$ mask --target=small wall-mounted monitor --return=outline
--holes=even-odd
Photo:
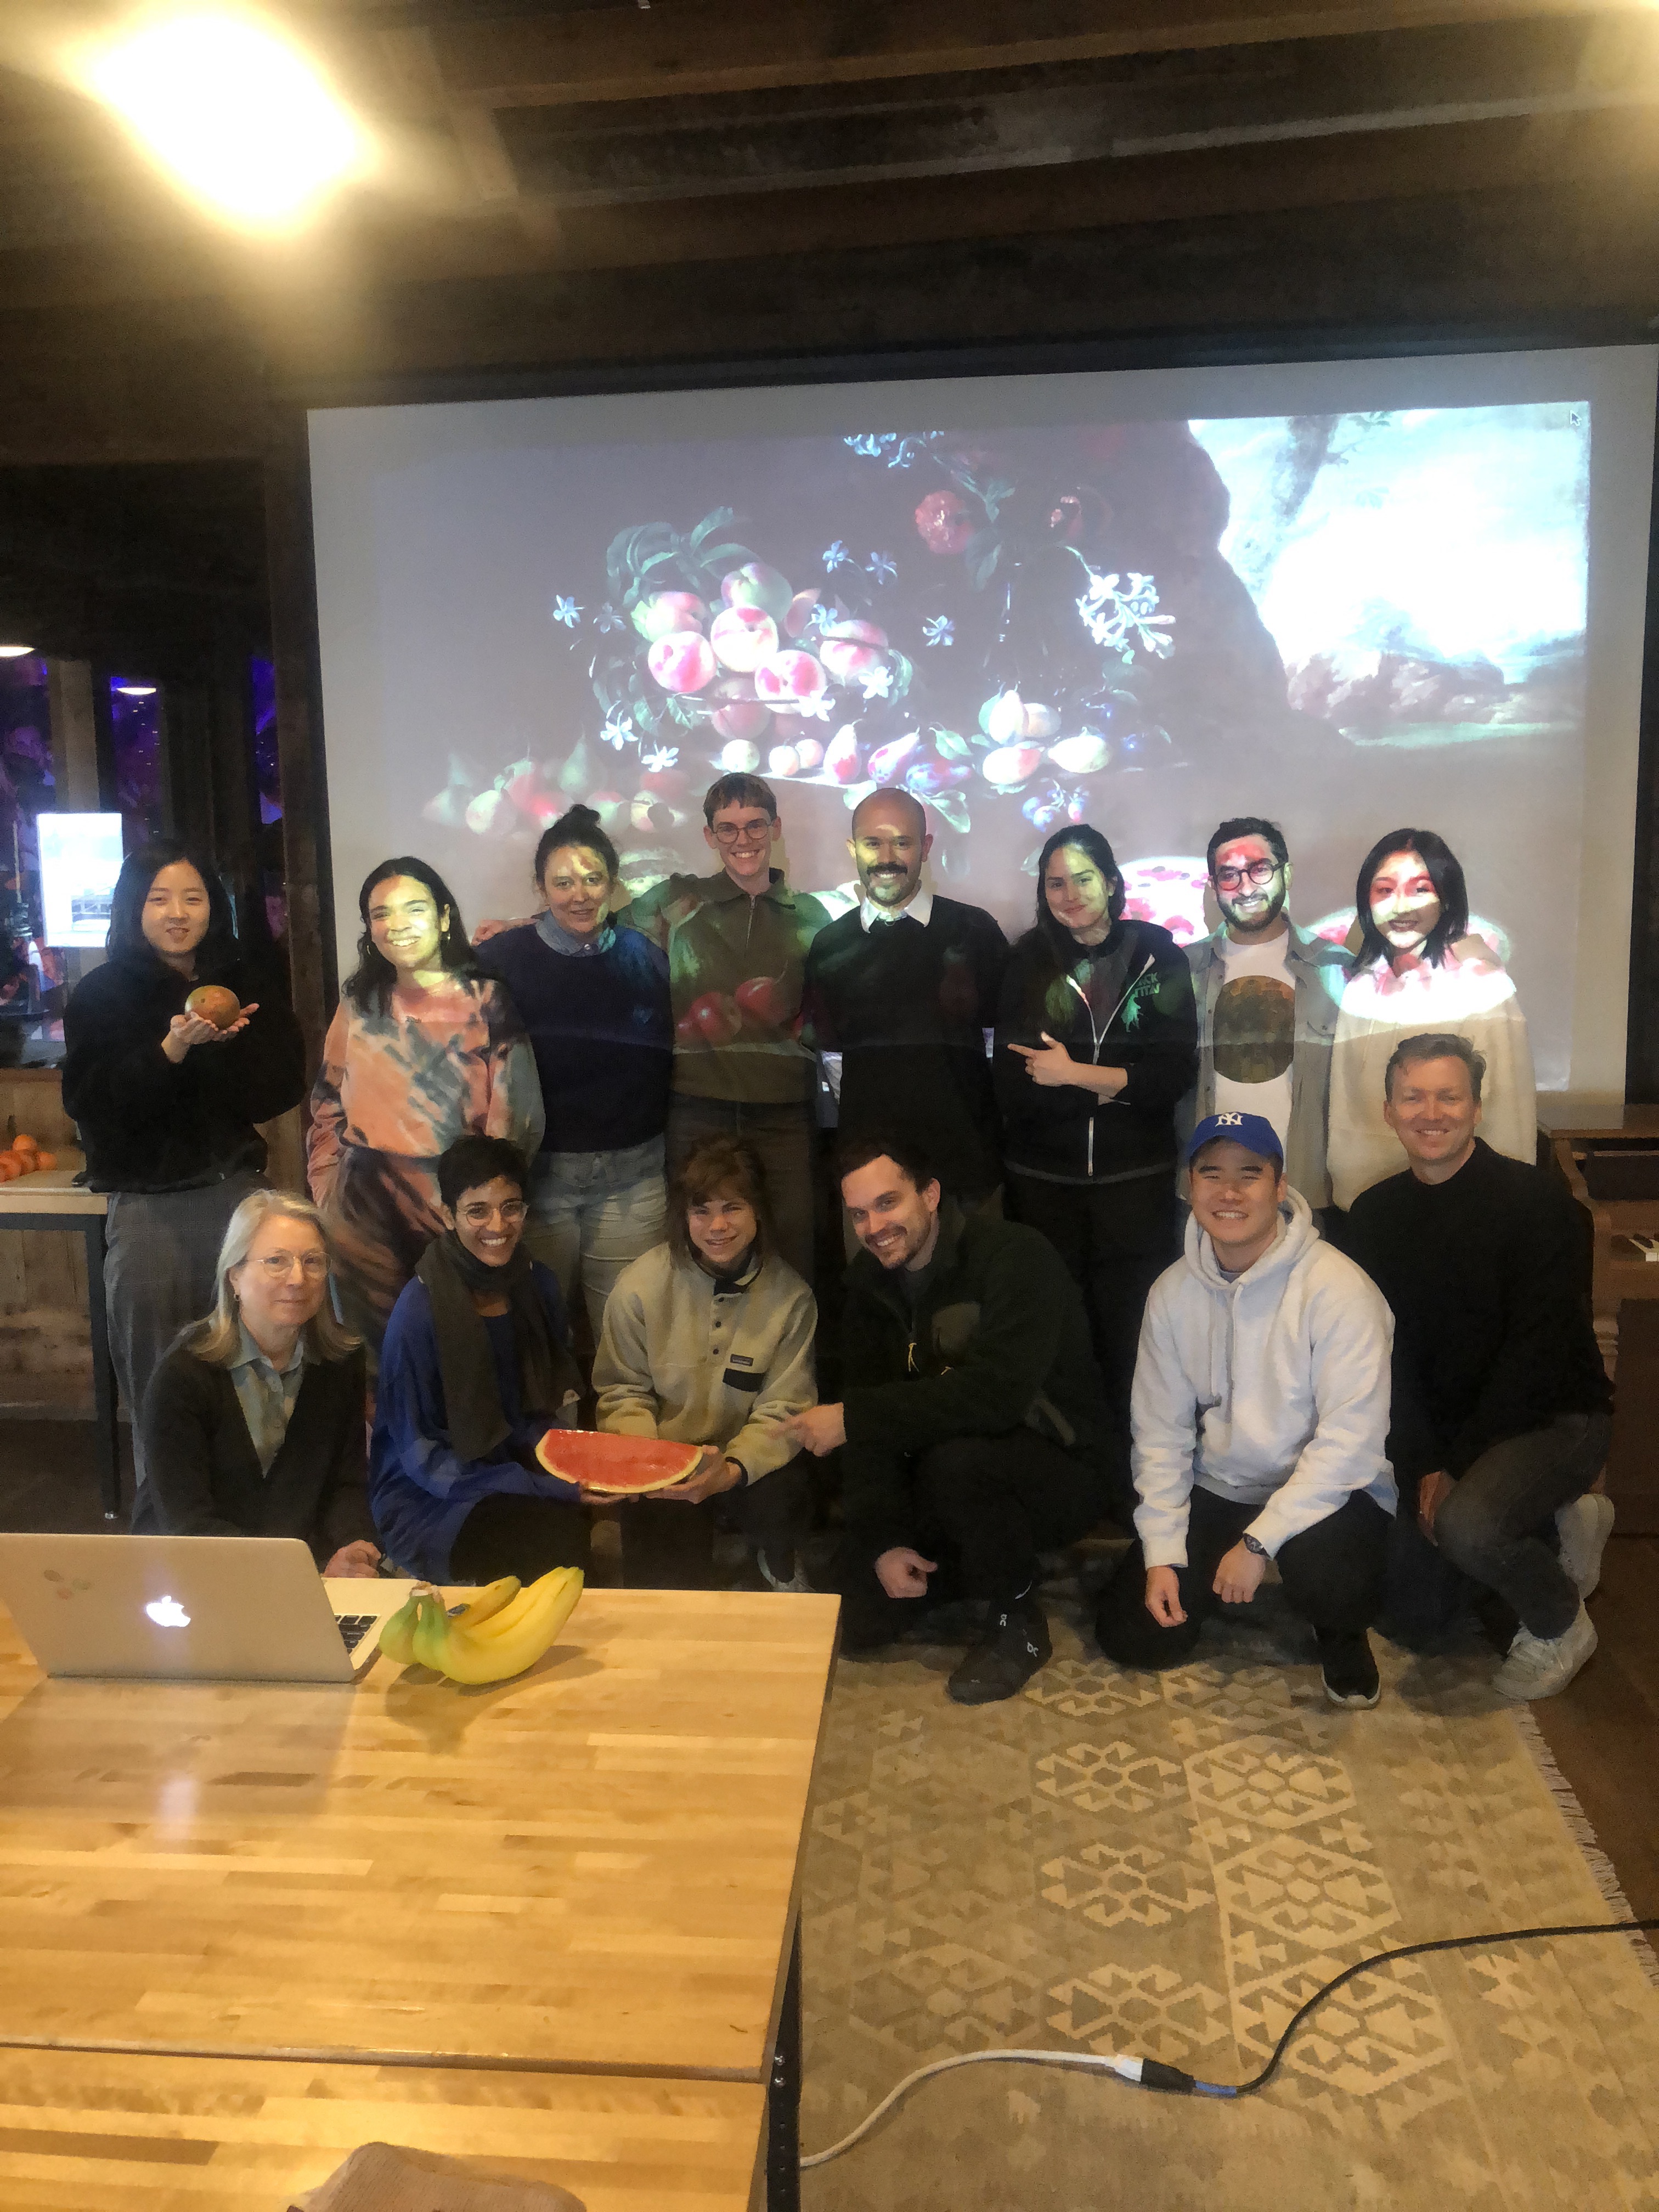
[[[118,813],[43,812],[37,817],[45,942],[51,947],[103,950],[107,934],[113,889],[123,861],[123,817]]]

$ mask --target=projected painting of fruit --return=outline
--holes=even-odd
[[[397,481],[379,518],[382,603],[397,635],[431,637],[431,653],[387,664],[387,750],[409,809],[398,831],[443,869],[470,921],[528,912],[535,839],[574,799],[597,810],[635,896],[672,871],[710,872],[701,797],[722,770],[757,771],[778,793],[789,879],[834,905],[849,894],[849,810],[876,785],[902,785],[928,806],[933,886],[988,908],[1011,933],[1030,923],[1036,853],[1054,829],[1086,819],[1112,839],[1135,907],[1188,940],[1214,924],[1201,896],[1205,843],[1224,816],[1262,813],[1283,823],[1295,857],[1294,912],[1306,923],[1351,904],[1358,857],[1389,824],[1426,819],[1460,851],[1476,903],[1512,933],[1537,888],[1490,804],[1495,780],[1525,792],[1540,823],[1569,819],[1581,803],[1589,411],[1553,402],[1369,414],[907,430],[829,428],[820,436],[681,438],[665,406],[655,436],[631,445],[518,443]],[[1522,950],[1543,1069],[1570,981],[1550,933],[1532,931]]]

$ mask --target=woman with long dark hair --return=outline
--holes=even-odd
[[[1361,863],[1356,884],[1356,910],[1361,935],[1355,970],[1344,989],[1332,1050],[1328,1155],[1334,1202],[1345,1212],[1364,1189],[1406,1168],[1406,1155],[1384,1119],[1384,1075],[1389,1060],[1401,1038],[1429,1032],[1464,1036],[1486,1062],[1480,1136],[1493,1150],[1531,1164],[1536,1146],[1534,1077],[1526,1021],[1506,968],[1492,945],[1470,931],[1468,898],[1463,868],[1441,836],[1431,830],[1402,827],[1379,839]]]
[[[312,1094],[307,1176],[334,1249],[337,1293],[346,1325],[366,1341],[374,1367],[389,1314],[429,1243],[444,1231],[436,1176],[437,1158],[464,1133],[498,1136],[532,1153],[541,1140],[544,1115],[535,1060],[522,1024],[502,984],[479,975],[453,894],[428,862],[407,854],[390,859],[369,872],[359,893],[362,923],[358,965],[343,986]]]
[[[262,1182],[267,1148],[256,1127],[297,1105],[305,1090],[303,1039],[274,971],[255,969],[238,945],[230,898],[210,862],[176,840],[154,840],[126,856],[112,894],[106,961],[76,986],[64,1012],[64,1106],[77,1124],[92,1188],[109,1194],[105,1284],[111,1351],[120,1392],[131,1416],[137,1487],[133,1527],[152,1527],[141,1410],[149,1380],[177,1332],[200,1315],[212,1297],[217,1255],[231,1215]],[[185,1009],[187,997],[204,984],[224,985],[241,1001],[241,1014],[224,1030]]]
[[[665,1233],[664,1140],[674,1048],[666,956],[648,937],[610,918],[613,904],[624,896],[615,848],[592,809],[577,805],[544,831],[535,854],[534,879],[546,905],[533,920],[497,933],[478,949],[479,970],[505,984],[526,1025],[536,1059],[546,1119],[540,1152],[533,1158],[526,1247],[556,1273],[568,1311],[580,1281],[594,1342],[598,1342],[607,1297],[623,1268],[660,1242]]]
[[[1125,1435],[1142,1310],[1152,1281],[1179,1254],[1175,1108],[1196,1076],[1198,1028],[1189,965],[1170,932],[1151,921],[1125,918],[1125,890],[1109,842],[1089,824],[1056,831],[1038,856],[1036,925],[1014,946],[1000,997],[994,1068],[1005,1129],[1006,1203],[1011,1216],[1041,1229],[1057,1248],[1085,1295],[1097,1353]]]

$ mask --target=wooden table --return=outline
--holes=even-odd
[[[106,1520],[118,1519],[121,1509],[115,1381],[110,1356],[104,1284],[105,1237],[107,1196],[73,1183],[85,1163],[77,1152],[58,1152],[60,1165],[0,1185],[0,1231],[77,1231],[84,1236],[98,1460]]]
[[[746,2212],[754,2193],[766,2099],[757,2085],[410,2069],[12,2051],[0,2066],[0,2201],[9,2212],[281,2212],[302,2192],[316,2186],[359,2144],[374,2140],[475,2160],[482,2173],[560,2183],[593,2212]]]
[[[0,2032],[130,2049],[239,2057],[405,2056],[434,2066],[483,2060],[555,2071],[730,2081],[771,2088],[774,2169],[790,2168],[799,2084],[796,1897],[806,1808],[830,1680],[837,1604],[832,1597],[590,1591],[554,1652],[513,1682],[469,1691],[376,1663],[356,1689],[44,1681],[0,1611],[0,1923],[6,1929]]]

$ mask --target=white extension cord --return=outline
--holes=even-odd
[[[854,2147],[916,2084],[957,2067],[992,2062],[1031,2063],[1079,2069],[1110,2072],[1138,2085],[1141,2079],[1143,2062],[1140,2058],[1039,2050],[1010,2049],[958,2054],[917,2069],[902,2080],[854,2130],[828,2148],[799,2159],[802,2172],[826,2164]]]

